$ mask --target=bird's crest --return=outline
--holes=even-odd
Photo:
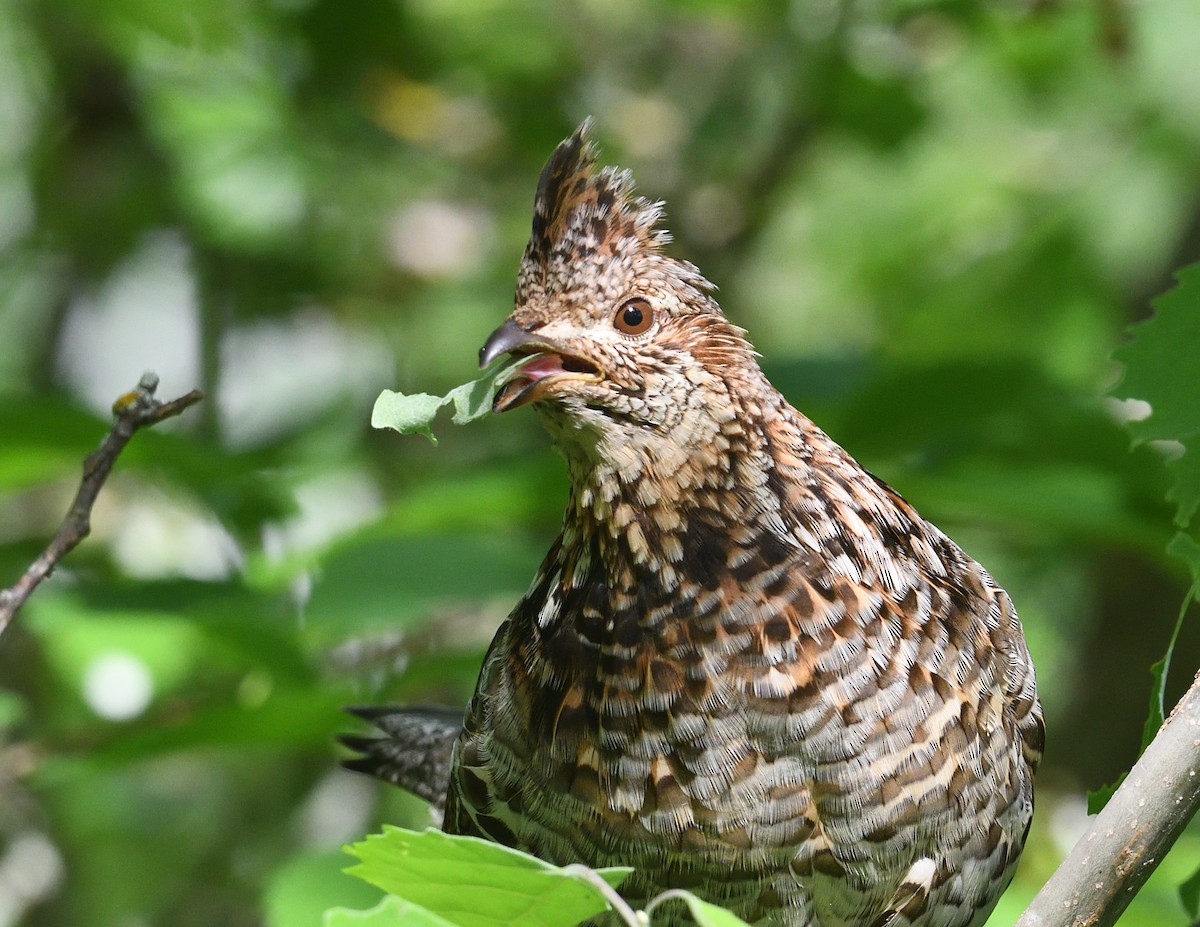
[[[517,299],[518,304],[539,293],[555,288],[550,279],[580,262],[634,257],[639,254],[656,254],[669,239],[669,233],[655,226],[662,215],[662,204],[634,195],[631,172],[611,167],[596,170],[597,147],[589,136],[592,124],[590,117],[556,148],[541,172],[535,197],[531,236],[519,272]]]

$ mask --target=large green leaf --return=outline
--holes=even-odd
[[[1200,263],[1179,271],[1176,287],[1154,301],[1155,315],[1132,328],[1132,340],[1116,352],[1116,357],[1126,365],[1124,378],[1114,391],[1120,396],[1143,400],[1150,405],[1150,415],[1129,423],[1129,428],[1138,440],[1174,440],[1184,445],[1184,457],[1170,467],[1177,480],[1169,496],[1177,506],[1177,520],[1181,527],[1187,526],[1200,503],[1200,433]]]
[[[449,835],[430,829],[420,832],[385,826],[384,831],[346,848],[361,861],[348,871],[389,892],[417,904],[462,927],[497,927],[520,924],[524,927],[570,927],[607,909],[608,903],[596,887],[578,875],[572,875],[537,858],[482,839]],[[597,871],[610,886],[617,886],[631,870],[612,868]]]

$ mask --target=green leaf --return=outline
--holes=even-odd
[[[1126,774],[1122,774],[1114,783],[1103,786],[1094,790],[1089,790],[1087,794],[1087,815],[1097,815],[1107,804],[1120,786],[1124,781]]]
[[[385,389],[377,399],[372,410],[371,425],[379,429],[390,428],[402,434],[422,434],[435,444],[437,440],[432,431],[432,424],[439,410],[448,405],[453,406],[452,422],[461,426],[484,416],[490,411],[495,391],[514,376],[517,370],[529,357],[507,360],[488,369],[482,377],[457,387],[440,397],[425,393],[406,394]]]
[[[1200,584],[1200,544],[1188,534],[1179,531],[1167,546],[1167,552],[1188,564],[1194,583]]]
[[[647,905],[647,914],[651,915],[651,924],[654,923],[653,912],[663,903],[674,900],[683,901],[688,907],[693,919],[699,927],[747,927],[746,923],[731,912],[718,906],[702,900],[690,892],[682,890],[670,890],[659,895]]]
[[[390,428],[402,434],[421,433],[436,445],[437,441],[430,427],[438,411],[446,401],[446,397],[438,397],[426,393],[406,394],[384,389],[376,400],[372,410],[371,426],[378,429]]]
[[[537,858],[482,839],[449,835],[430,829],[420,832],[387,826],[383,831],[345,849],[361,861],[347,871],[407,901],[413,902],[462,927],[497,927],[519,923],[525,927],[570,927],[609,908],[607,902],[595,886]],[[609,885],[617,886],[631,870],[612,868],[596,871]]]
[[[1167,500],[1176,503],[1177,507],[1175,522],[1180,528],[1187,528],[1200,505],[1200,442],[1193,438],[1183,454],[1167,463],[1167,469],[1174,477],[1174,484],[1167,494]]]
[[[1196,376],[1196,360],[1200,355],[1200,267],[1198,263],[1179,272],[1177,286],[1154,301],[1155,316],[1131,328],[1132,340],[1115,352],[1115,357],[1125,364],[1125,376],[1113,391],[1120,396],[1140,399],[1150,404],[1151,414],[1144,419],[1129,423],[1129,429],[1139,441],[1172,440],[1183,443],[1186,454],[1171,466],[1177,482],[1168,497],[1177,504],[1177,522],[1185,528],[1200,504],[1200,465],[1195,462],[1200,453],[1200,376]]]
[[[1147,417],[1127,424],[1136,441],[1167,440],[1182,443],[1184,453],[1166,463],[1175,480],[1166,497],[1177,505],[1175,523],[1186,530],[1200,504],[1200,377],[1196,376],[1195,363],[1200,354],[1200,263],[1179,271],[1176,287],[1154,301],[1155,316],[1131,328],[1132,340],[1114,353],[1126,366],[1124,378],[1113,391],[1119,395],[1148,402],[1151,410]],[[1153,680],[1149,710],[1143,731],[1142,752],[1159,732],[1165,717],[1165,689],[1173,652],[1189,607],[1200,588],[1200,543],[1181,530],[1167,546],[1168,552],[1188,563],[1194,582],[1184,599],[1164,657],[1150,667]],[[1088,794],[1089,814],[1101,810],[1119,786],[1119,782]]]
[[[1193,921],[1200,917],[1200,867],[1191,876],[1181,884],[1179,889],[1180,899],[1189,918]]]
[[[484,416],[491,410],[495,390],[501,385],[509,380],[519,364],[505,364],[495,369],[492,373],[451,390],[446,397],[454,410],[452,420],[454,424],[462,425]],[[526,358],[522,358],[518,363],[523,363]]]
[[[387,896],[378,905],[368,910],[357,911],[344,908],[331,909],[324,914],[323,927],[402,927],[452,927],[452,923],[421,907],[393,896]]]
[[[1200,349],[1200,264],[1187,267],[1177,274],[1177,286],[1152,301],[1156,313],[1152,317],[1131,327],[1132,340],[1118,349],[1114,354],[1126,367],[1125,375],[1114,391],[1122,396],[1145,400],[1153,409],[1147,418],[1131,423],[1129,427],[1141,440],[1179,439],[1200,432],[1200,378],[1195,376],[1195,365]]]

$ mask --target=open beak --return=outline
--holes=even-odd
[[[489,337],[479,352],[479,364],[481,368],[487,366],[502,354],[509,353],[528,353],[529,348],[547,343],[539,341],[532,333],[522,328],[510,319],[494,331]]]
[[[595,364],[567,350],[550,340],[542,338],[509,320],[491,334],[479,352],[480,367],[486,366],[503,354],[529,358],[498,391],[493,402],[493,412],[503,412],[544,398],[551,383],[567,378],[578,380],[595,381],[601,379]]]

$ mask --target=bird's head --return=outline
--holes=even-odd
[[[608,167],[597,170],[587,121],[558,146],[541,173],[535,198],[532,233],[519,269],[514,312],[489,338],[479,354],[484,365],[503,354],[531,357],[495,397],[494,411],[502,412],[533,402],[565,452],[577,447],[641,447],[652,452],[657,441],[679,446],[707,440],[735,413],[729,406],[731,379],[757,369],[752,349],[740,329],[727,321],[710,293],[712,286],[693,265],[662,253],[669,234],[657,227],[662,205],[634,195],[630,172]]]

